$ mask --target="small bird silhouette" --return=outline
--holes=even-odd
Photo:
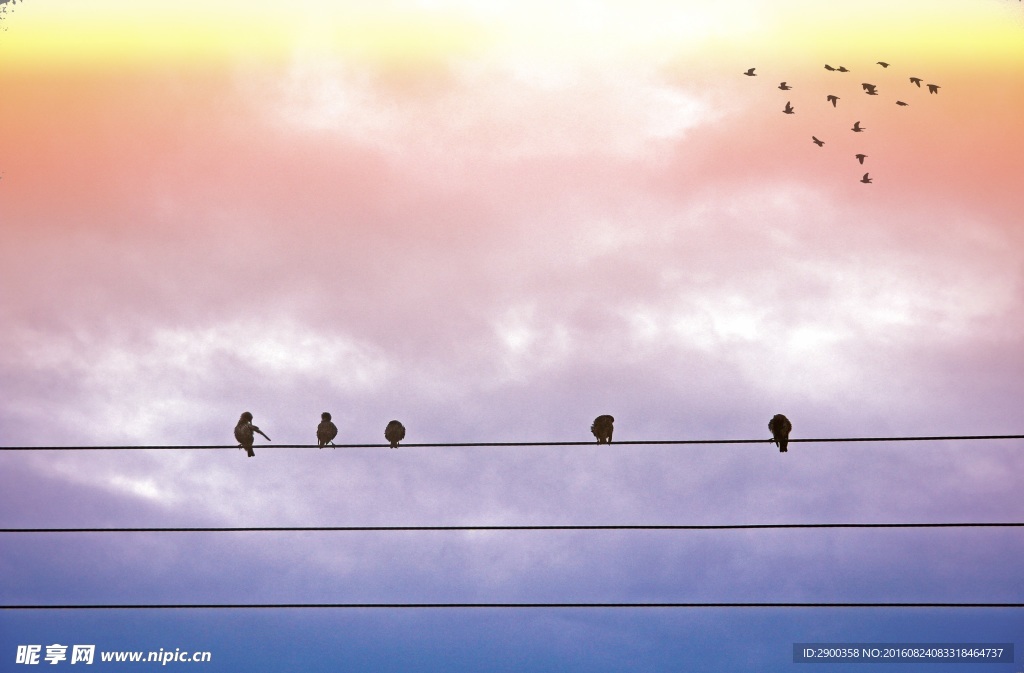
[[[754,71],[755,69],[753,66],[743,73],[744,74],[748,76],[756,76],[755,72]]]
[[[398,448],[400,441],[404,439],[406,432],[405,427],[397,420],[391,420],[387,425],[384,434],[385,438],[390,442],[390,448]]]
[[[929,84],[927,85],[930,94],[937,94],[940,87],[939,85]]]
[[[909,79],[911,83],[913,83],[920,88],[922,80],[920,78],[914,77],[910,77]]]
[[[865,92],[869,95],[878,95],[876,90],[877,86],[873,84],[867,83],[862,83],[862,86]]]
[[[788,90],[792,89],[792,87],[788,85],[784,80],[783,82],[781,82],[778,88],[782,90]]]
[[[795,108],[792,107],[789,101],[788,100],[786,106],[783,111],[786,114],[794,114],[794,112]]]
[[[832,103],[833,107],[835,108],[837,104],[837,100],[839,100],[839,97],[834,95],[828,95],[826,98],[827,101]]]
[[[855,132],[862,132],[866,130],[866,128],[860,126],[860,122],[858,121],[857,120],[851,130]]]
[[[888,66],[891,64],[884,62],[880,61],[876,63],[884,68],[890,67]]]
[[[909,104],[903,101],[897,100],[896,103],[896,105],[901,106],[906,106]]]
[[[768,427],[772,434],[772,440],[779,448],[781,452],[788,452],[788,447],[789,435],[792,429],[791,423],[783,414],[777,414],[768,422]]]
[[[322,448],[329,443],[334,446],[333,440],[338,435],[338,430],[336,426],[332,421],[332,415],[328,412],[321,413],[321,421],[317,428],[318,448]]]
[[[235,438],[239,443],[239,447],[246,450],[248,457],[254,457],[255,455],[253,448],[254,438],[254,432],[264,436],[268,441],[272,441],[258,427],[252,424],[253,415],[247,411],[242,413],[239,420],[234,429],[234,434]]]
[[[860,181],[861,182],[867,184],[871,183],[872,179],[869,177],[869,173],[865,173]]]
[[[820,147],[824,145],[824,143],[822,140],[818,139],[814,136],[812,136],[812,140],[814,143]]]
[[[835,68],[827,64],[825,64],[824,68],[829,71],[835,71]]]
[[[841,66],[837,68],[837,71],[842,72],[849,72],[849,71],[846,67],[842,66]]]
[[[864,154],[856,154],[855,156],[858,160],[860,164],[864,164],[864,159],[868,156]]]
[[[596,438],[598,444],[608,444],[612,443],[613,427],[614,418],[610,415],[600,415],[594,421],[591,427],[591,431]]]

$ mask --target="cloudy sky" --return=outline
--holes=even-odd
[[[240,451],[0,451],[0,527],[715,524],[1024,521],[1022,441],[837,444],[663,446],[351,449],[273,448],[314,442],[321,411],[332,412],[343,443],[381,443],[389,419],[404,421],[408,443],[586,441],[595,415],[614,414],[616,440],[765,438],[772,414],[786,413],[797,437],[1022,434],[1024,336],[1024,8],[1008,0],[537,1],[394,0],[388,2],[23,0],[0,17],[0,446],[233,445],[232,427],[245,409],[273,441],[258,439],[253,460]],[[1024,602],[1023,535],[1010,529],[628,532],[3,534],[0,603],[693,602]],[[1024,659],[1024,611],[1012,609],[538,610],[0,611],[0,661],[13,662],[18,644],[95,644],[98,650],[210,650],[209,670],[791,670],[793,642],[1014,642]]]

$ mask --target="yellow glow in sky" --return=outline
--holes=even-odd
[[[827,3],[805,0],[738,0],[728,3],[676,0],[539,1],[401,0],[370,2],[331,2],[312,0],[281,2],[230,0],[156,3],[127,0],[26,0],[6,17],[0,52],[7,64],[140,64],[165,61],[186,62],[240,57],[277,60],[297,50],[319,51],[386,62],[428,60],[488,52],[589,58],[651,53],[686,53],[724,44],[784,54],[814,51],[878,51],[896,60],[907,53],[945,58],[1021,58],[1024,53],[1024,29],[1000,3],[946,0],[892,2],[877,0]]]

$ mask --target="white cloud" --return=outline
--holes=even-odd
[[[595,66],[523,58],[451,63],[431,91],[412,93],[389,87],[373,72],[339,60],[297,55],[286,75],[281,79],[248,83],[264,104],[265,91],[271,91],[272,126],[284,122],[286,126],[304,133],[327,133],[347,142],[378,149],[395,162],[415,166],[421,162],[454,165],[464,170],[479,163],[574,157],[606,157],[620,160],[651,159],[666,156],[671,142],[720,116],[706,94],[682,90],[662,80],[654,69],[614,65]]]

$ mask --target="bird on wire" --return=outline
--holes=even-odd
[[[390,448],[398,448],[399,442],[404,439],[406,432],[405,427],[397,420],[391,420],[387,425],[384,433],[385,439],[387,439],[390,444]]]
[[[272,440],[256,426],[252,424],[253,415],[247,411],[242,413],[238,422],[234,429],[234,436],[239,443],[239,447],[246,450],[248,457],[256,456],[253,449],[254,437],[255,432],[265,437],[268,441]]]
[[[322,448],[329,443],[334,447],[334,440],[338,434],[338,430],[336,426],[332,421],[332,415],[328,412],[323,412],[320,417],[322,419],[317,428],[317,433],[318,447]]]
[[[772,434],[772,440],[779,448],[780,452],[788,452],[788,447],[789,435],[792,429],[792,424],[783,414],[777,414],[768,422],[768,427]]]
[[[591,427],[591,431],[597,440],[597,444],[608,444],[612,443],[613,428],[614,418],[610,415],[600,415],[594,421]]]

